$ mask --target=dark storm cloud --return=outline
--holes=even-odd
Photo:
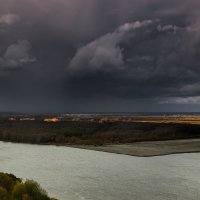
[[[148,110],[147,105],[155,109],[169,108],[170,104],[198,104],[200,97],[200,68],[199,64],[200,50],[200,2],[193,0],[83,0],[1,0],[0,5],[0,86],[2,96],[0,103],[4,108],[18,108],[24,110],[36,110],[70,111],[86,109],[86,111],[105,110],[119,110],[119,105],[126,110]],[[13,106],[13,98],[17,99]]]
[[[104,94],[106,90],[109,94],[114,92],[116,96],[135,98],[133,97],[154,97],[175,95],[175,92],[170,92],[170,88],[178,91],[182,84],[196,83],[198,80],[199,69],[198,58],[198,46],[196,47],[197,42],[193,43],[194,35],[196,35],[198,30],[192,28],[188,25],[183,27],[175,24],[163,24],[161,20],[147,20],[149,21],[144,21],[125,24],[112,33],[107,34],[99,38],[79,49],[67,68],[79,77],[82,83],[86,82],[86,91],[88,90],[90,94],[95,93],[95,87],[93,92],[89,89],[88,80],[91,78],[95,77],[95,83],[97,82],[101,83],[98,89],[100,89]],[[130,27],[135,25],[133,24],[138,24],[136,29],[129,28],[121,34],[119,30],[122,27]],[[106,84],[100,82],[102,80],[107,80]],[[180,92],[176,95],[183,95]],[[84,87],[83,83],[80,87]]]

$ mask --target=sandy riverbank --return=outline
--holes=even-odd
[[[186,140],[179,140],[161,141],[141,142],[133,143],[129,144],[105,145],[101,146],[83,145],[74,145],[69,147],[72,147],[86,149],[91,150],[107,152],[112,153],[123,154],[127,155],[145,157],[158,156],[171,154],[184,153],[189,153],[200,152],[200,139],[188,139]]]

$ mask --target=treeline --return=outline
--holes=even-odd
[[[39,121],[27,122],[12,122],[2,121],[0,124],[0,140],[5,141],[26,143],[37,144],[59,144],[63,145],[67,144],[78,145],[98,145],[118,143],[128,143],[142,141],[165,140],[181,139],[194,138],[200,138],[200,125],[184,124],[175,124],[153,123],[127,122],[104,123],[90,122],[69,122],[47,123]]]
[[[56,200],[56,199],[48,197],[47,193],[41,188],[39,184],[31,180],[28,180],[24,182],[20,179],[11,174],[0,173],[0,200]]]

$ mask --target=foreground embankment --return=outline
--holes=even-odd
[[[46,192],[42,189],[38,183],[31,180],[27,180],[24,182],[20,179],[16,177],[12,174],[0,173],[0,200],[57,200],[53,198],[49,198]]]

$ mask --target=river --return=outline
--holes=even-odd
[[[14,174],[18,177],[37,180],[49,195],[57,198],[60,200],[176,200],[197,200],[200,196],[200,154],[185,154],[173,155],[145,158],[134,157],[87,150],[64,147],[31,145],[7,143],[0,142],[0,171]]]

